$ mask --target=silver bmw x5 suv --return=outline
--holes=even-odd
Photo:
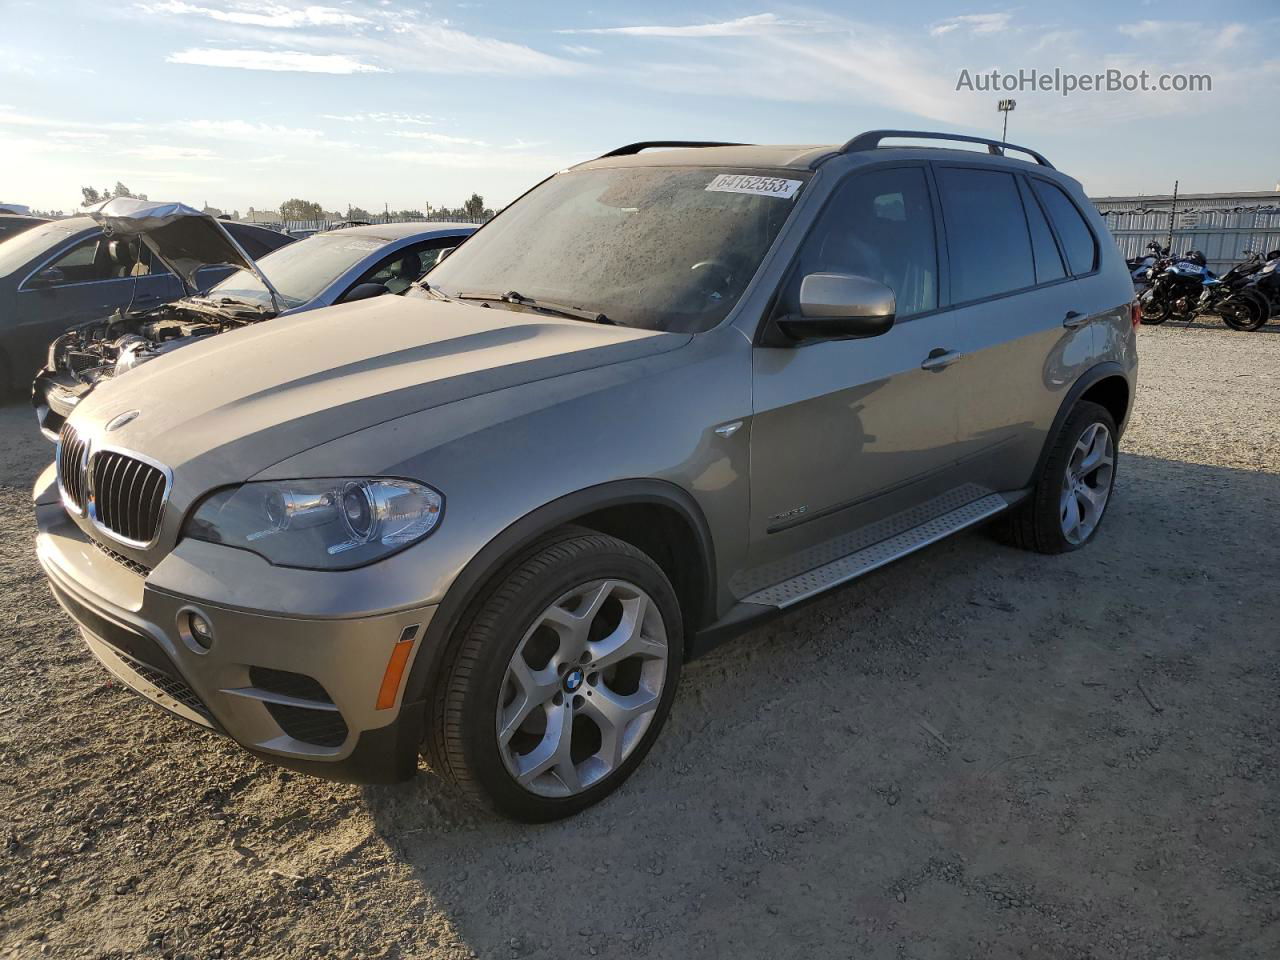
[[[995,517],[1012,543],[1050,554],[1076,550],[1095,538],[1110,496],[1137,373],[1131,285],[1125,263],[1078,184],[1028,149],[955,135],[875,130],[839,146],[760,146],[661,142],[632,144],[546,179],[489,223],[405,297],[372,299],[237,330],[165,356],[97,390],[67,419],[55,459],[35,486],[39,557],[54,593],[109,671],[144,697],[277,763],[326,777],[380,783],[414,776],[421,755],[432,770],[504,815],[534,821],[566,816],[608,795],[641,763],[673,705],[683,661],[734,632],[957,531]]]

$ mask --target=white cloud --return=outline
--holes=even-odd
[[[276,3],[255,4],[241,3],[228,3],[221,6],[203,6],[176,0],[160,0],[160,2],[138,4],[141,10],[150,14],[200,16],[227,23],[281,29],[306,27],[349,26],[370,23],[367,18],[333,7],[314,5],[299,7]]]
[[[583,45],[565,44],[562,49],[571,54],[579,56],[596,56],[601,55],[602,51],[594,47]]]
[[[1000,33],[1008,29],[1012,15],[1006,12],[980,14],[960,15],[946,19],[932,26],[929,31],[932,36],[941,36],[962,29],[976,35]]]
[[[183,162],[218,159],[217,155],[210,149],[169,144],[157,144],[153,143],[127,148],[121,152],[127,155],[143,157],[149,160],[159,162]]]
[[[194,48],[171,53],[166,58],[167,62],[182,64],[263,71],[344,74],[387,72],[382,68],[365,63],[344,54],[316,54],[294,51],[234,49]]]
[[[274,141],[303,142],[313,142],[325,139],[324,133],[320,130],[235,120],[184,119],[173,123],[173,131],[179,135],[208,139],[241,142],[270,143]]]
[[[373,113],[341,114],[321,114],[322,118],[336,121],[354,123],[389,123],[401,125],[431,125],[436,122],[430,115],[381,112]]]
[[[392,135],[398,137],[448,145],[464,145],[482,147],[489,145],[484,141],[468,138],[423,131],[393,131]]]
[[[564,29],[556,32],[564,34],[606,34],[651,37],[675,38],[684,37],[731,37],[752,36],[781,31],[813,28],[814,24],[802,21],[783,19],[772,13],[761,13],[727,21],[686,25],[644,25],[597,28]]]

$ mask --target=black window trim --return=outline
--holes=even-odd
[[[937,268],[937,283],[936,306],[932,309],[894,318],[894,326],[937,315],[948,308],[944,305],[944,279],[948,274],[949,263],[943,245],[939,200],[929,161],[924,159],[908,160],[897,159],[857,166],[843,173],[831,186],[797,242],[792,258],[784,270],[756,328],[753,346],[766,346],[762,341],[768,328],[779,316],[782,295],[799,266],[801,256],[814,230],[838,194],[851,179],[867,173],[909,168],[922,169],[930,198]],[[824,343],[849,341],[812,340],[798,342],[792,346],[798,348]]]
[[[1092,270],[1077,274],[1071,272],[1069,259],[1066,255],[1065,245],[1060,237],[1057,226],[1035,189],[1034,182],[1029,183],[1032,194],[1040,205],[1047,221],[1058,242],[1063,257],[1064,265],[1068,272],[1068,279],[1078,279],[1093,276],[1100,272],[1102,263],[1102,247],[1089,219],[1069,191],[1050,178],[1020,172],[1029,182],[1038,180],[1051,185],[1063,193],[1075,209],[1095,245]]]
[[[1028,203],[1035,204],[1035,208],[1039,211],[1050,233],[1050,237],[1058,255],[1063,276],[1052,280],[1038,281],[1035,286],[1050,286],[1073,278],[1061,238],[1055,230],[1048,213],[1025,175],[1019,174],[1017,180],[1019,193],[1021,197],[1033,254],[1033,264],[1038,272],[1038,262],[1035,252],[1035,241],[1031,229]]]

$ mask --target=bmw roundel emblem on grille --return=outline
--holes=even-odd
[[[119,414],[108,422],[105,427],[105,431],[114,431],[130,423],[140,415],[140,411],[135,409]]]

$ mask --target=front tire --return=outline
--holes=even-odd
[[[1140,315],[1141,323],[1145,325],[1158,325],[1167,321],[1171,315],[1172,307],[1168,300],[1162,299],[1157,300],[1149,289],[1140,299]]]
[[[570,816],[606,797],[632,774],[657,737],[673,702],[680,674],[684,643],[678,598],[662,570],[645,554],[617,538],[572,528],[542,543],[504,570],[462,627],[464,633],[435,695],[426,750],[429,765],[481,804],[517,821],[544,822]]]
[[[1114,484],[1118,453],[1116,446],[1117,429],[1113,417],[1103,406],[1083,400],[1069,414],[1046,458],[1030,495],[1009,514],[1004,525],[1005,539],[1016,546],[1046,554],[1058,554],[1077,550],[1091,542],[1100,527]]]

